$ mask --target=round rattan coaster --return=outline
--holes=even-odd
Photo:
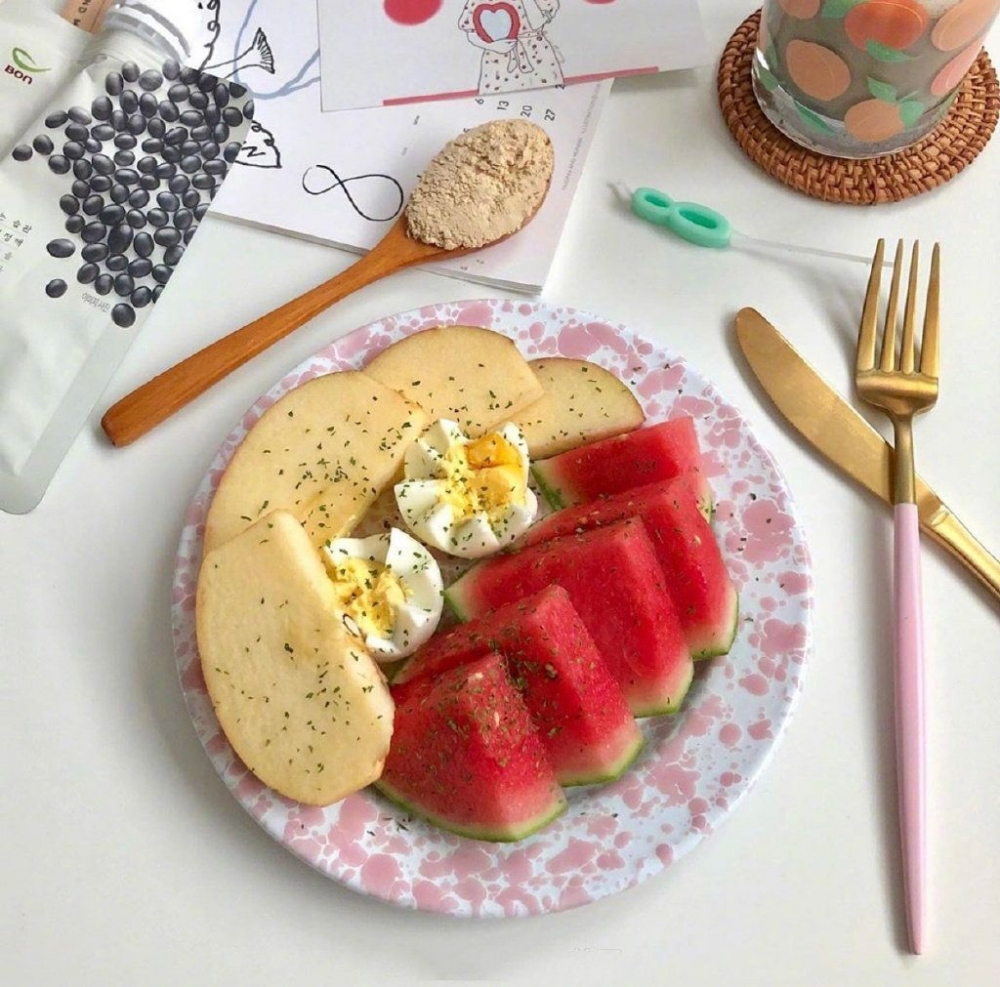
[[[726,123],[741,148],[762,169],[791,188],[824,201],[866,205],[903,200],[939,186],[950,180],[975,159],[992,135],[1000,116],[1000,88],[996,74],[985,49],[969,72],[950,110],[937,128],[914,146],[890,155],[861,160],[824,156],[799,146],[771,124],[762,111],[752,91],[751,67],[760,18],[759,10],[748,17],[730,39],[722,55],[718,73],[719,101]]]

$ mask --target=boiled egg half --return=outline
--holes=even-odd
[[[455,422],[443,418],[429,427],[407,450],[404,466],[405,479],[394,487],[397,506],[408,527],[423,542],[446,553],[465,558],[477,558],[493,553],[511,543],[531,525],[537,513],[537,499],[528,486],[529,460],[527,444],[519,428],[511,422],[476,439],[469,439]]]
[[[442,578],[438,564],[425,547],[400,528],[392,528],[389,532],[364,538],[339,538],[325,542],[322,551],[327,573],[334,587],[345,624],[351,632],[363,640],[367,649],[378,662],[391,662],[411,654],[433,634],[440,619],[443,605]]]

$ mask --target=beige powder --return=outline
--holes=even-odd
[[[420,178],[410,198],[406,211],[409,235],[415,239],[447,249],[476,248],[495,242],[519,230],[537,211],[548,189],[553,170],[554,156],[551,141],[543,128],[524,120],[506,119],[492,121],[472,129],[450,142],[431,162]]]

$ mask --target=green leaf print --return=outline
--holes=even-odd
[[[881,101],[892,103],[896,103],[898,98],[898,92],[894,86],[871,77],[867,77],[867,87],[872,96]]]
[[[825,134],[830,134],[835,132],[833,128],[815,112],[795,102],[795,108],[804,121],[815,130]]]
[[[917,100],[905,100],[899,104],[899,109],[900,117],[905,127],[908,129],[916,125],[923,114],[925,109],[923,103]]]
[[[900,63],[910,60],[911,56],[898,50],[871,39],[866,41],[866,49],[871,57],[878,61],[889,63]]]
[[[865,0],[824,0],[820,16],[829,19],[838,19],[842,18],[856,5]]]

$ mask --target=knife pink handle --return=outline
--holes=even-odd
[[[895,637],[895,706],[898,796],[907,919],[911,948],[916,955],[922,953],[925,909],[925,704],[921,575],[919,548],[919,519],[917,507],[911,503],[899,503],[894,508],[894,542],[895,550],[894,581],[896,622]]]

